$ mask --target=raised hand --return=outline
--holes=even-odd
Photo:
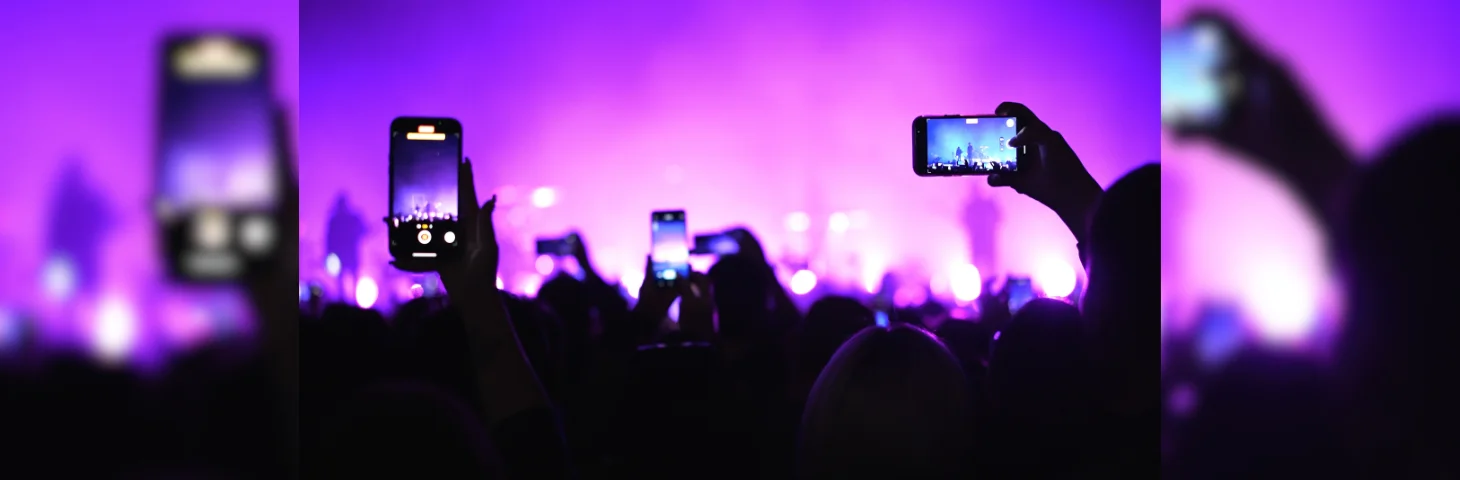
[[[656,325],[667,316],[668,312],[674,301],[679,295],[679,289],[659,286],[655,279],[651,257],[646,256],[644,279],[640,286],[639,291],[638,301],[634,307],[634,311],[644,322],[652,322]]]
[[[1016,117],[1020,127],[1018,134],[1007,142],[1014,147],[1027,147],[1030,151],[1018,166],[1018,172],[990,175],[987,181],[990,186],[1011,188],[1038,201],[1058,214],[1079,241],[1083,241],[1086,235],[1088,216],[1103,191],[1062,135],[1037,118],[1030,109],[1020,103],[1004,102],[995,109],[996,115]]]
[[[493,217],[496,201],[495,195],[479,207],[474,181],[474,175],[470,159],[465,159],[460,165],[458,192],[462,194],[460,221],[464,254],[456,258],[445,258],[429,263],[412,259],[397,259],[390,263],[403,271],[418,272],[439,272],[443,285],[455,304],[476,293],[482,293],[486,287],[495,292],[495,280],[500,261],[500,250],[496,239]]]
[[[1352,171],[1354,162],[1347,148],[1337,137],[1286,68],[1256,47],[1237,26],[1224,15],[1210,10],[1193,13],[1186,24],[1194,27],[1209,28],[1217,32],[1228,54],[1218,74],[1230,88],[1223,118],[1214,127],[1177,125],[1174,132],[1180,137],[1207,138],[1282,176],[1301,192],[1306,200],[1325,208],[1333,189]]]
[[[678,283],[679,313],[679,323],[681,331],[691,338],[702,341],[712,341],[716,335],[713,298],[711,290],[712,286],[709,276],[696,272],[692,272],[688,281]]]
[[[568,235],[567,240],[571,248],[573,257],[577,262],[580,268],[584,273],[586,279],[591,280],[599,278],[591,263],[587,249],[581,234],[574,232]]]

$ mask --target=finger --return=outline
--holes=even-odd
[[[1045,125],[1030,127],[1022,127],[1016,135],[1008,140],[1008,144],[1013,147],[1019,147],[1029,145],[1045,145],[1057,140],[1057,133],[1050,129]]]
[[[476,214],[476,240],[479,245],[495,244],[496,241],[493,217],[497,199],[494,194],[480,209]]]
[[[987,181],[988,185],[992,187],[1007,187],[1012,186],[1012,178],[997,174],[992,174],[988,176]]]
[[[995,110],[995,114],[1001,116],[1010,116],[1015,117],[1020,129],[1037,126],[1043,126],[1044,124],[1028,107],[1020,103],[1014,102],[1002,102]]]
[[[459,216],[460,224],[465,227],[462,232],[468,246],[473,245],[477,238],[479,229],[468,228],[474,225],[479,225],[479,217],[480,209],[475,188],[474,175],[470,159],[466,157],[459,165],[458,183],[459,199]]]

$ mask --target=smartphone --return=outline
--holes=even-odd
[[[389,245],[392,258],[407,259],[417,264],[427,264],[461,255],[459,213],[460,209],[459,185],[460,165],[462,161],[462,126],[457,120],[449,118],[399,117],[390,123],[390,201]]]
[[[876,326],[885,328],[890,326],[890,317],[888,312],[880,309],[875,311],[875,316],[874,320]]]
[[[727,233],[718,233],[720,234],[698,235],[694,236],[694,247],[691,253],[698,255],[733,255],[737,253],[739,245],[736,239],[731,235]]]
[[[1244,333],[1239,310],[1233,306],[1225,304],[1207,304],[1200,309],[1196,327],[1194,347],[1197,361],[1202,368],[1211,369],[1220,367],[1244,344]]]
[[[1223,119],[1228,101],[1221,72],[1229,54],[1222,31],[1217,26],[1206,23],[1195,23],[1163,31],[1161,39],[1161,113],[1163,124],[1197,127],[1212,127]]]
[[[673,287],[680,281],[689,279],[689,249],[684,211],[678,211],[657,211],[652,213],[651,222],[651,267],[656,285],[663,287]]]
[[[536,240],[536,255],[547,255],[559,257],[569,257],[573,255],[573,248],[572,237],[565,237],[561,238],[543,239],[540,238]]]
[[[1026,304],[1034,299],[1034,294],[1031,280],[1027,277],[1011,276],[1006,279],[1005,290],[1009,293],[1008,306],[1011,313],[1015,313]]]
[[[944,116],[920,116],[913,121],[913,169],[918,176],[948,176],[981,175],[1015,172],[1028,147],[1016,148],[1008,145],[1008,141],[1018,133],[1019,126],[1016,117],[989,115],[948,115]]]
[[[269,52],[262,39],[230,34],[174,35],[165,39],[161,61],[161,86],[154,175],[154,207],[167,270],[175,280],[204,282],[233,280],[272,258],[276,250],[275,216],[279,203],[279,148],[275,136],[275,110]]]

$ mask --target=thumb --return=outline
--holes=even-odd
[[[477,214],[476,224],[477,240],[480,245],[495,245],[496,239],[493,218],[493,214],[497,198],[494,194],[486,203],[481,206],[480,210]]]

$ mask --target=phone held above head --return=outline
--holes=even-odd
[[[165,39],[159,62],[162,70],[154,172],[154,211],[168,272],[173,279],[188,282],[221,282],[235,280],[272,261],[278,250],[276,226],[283,162],[278,141],[269,52],[264,40],[235,34],[210,33],[173,35]]]
[[[918,116],[913,123],[913,171],[919,176],[957,176],[1003,174],[1017,172],[1027,152],[1027,147],[1013,147],[1007,142],[1020,132],[1016,117],[993,115],[942,115],[938,116]]]
[[[418,266],[426,266],[462,255],[463,251],[460,196],[459,190],[463,149],[461,124],[456,119],[435,117],[398,117],[390,123],[389,179],[390,185],[388,226],[390,253],[397,262]]]
[[[667,288],[676,286],[680,281],[688,281],[690,273],[688,260],[690,251],[684,210],[654,211],[651,217],[651,267],[653,275],[652,281],[658,286]]]

